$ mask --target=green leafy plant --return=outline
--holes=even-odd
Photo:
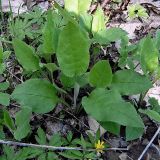
[[[108,122],[112,123],[117,124],[117,128],[120,125],[131,127],[143,128],[144,126],[140,118],[137,113],[132,104],[126,102],[121,99],[121,94],[135,94],[141,93],[145,91],[151,87],[151,83],[148,78],[141,75],[130,70],[119,71],[113,75],[113,80],[112,77],[112,73],[110,65],[106,60],[97,62],[89,74],[89,83],[97,89],[93,90],[91,94],[88,98],[82,98],[82,104],[87,113],[93,116],[97,120],[103,122],[107,122],[105,125],[108,130],[107,124]],[[87,70],[89,64],[90,58],[89,50],[91,43],[88,36],[86,31],[79,26],[78,22],[68,15],[67,20],[68,21],[65,26],[55,30],[60,30],[58,37],[58,43],[57,48],[51,49],[53,44],[57,43],[54,37],[58,35],[52,34],[44,34],[44,45],[43,46],[45,53],[43,54],[45,59],[50,63],[53,63],[49,57],[56,52],[56,55],[60,71],[67,77],[71,77],[72,80],[83,75]],[[57,102],[60,101],[56,94],[56,89],[53,84],[46,80],[38,79],[31,79],[16,87],[16,88],[10,97],[15,100],[20,104],[22,108],[25,106],[31,108],[32,112],[39,113],[46,113],[54,109]],[[26,44],[20,40],[14,38],[13,43],[14,50],[18,61],[27,72],[33,72],[37,71],[42,72],[40,65],[40,58],[31,47]],[[48,11],[48,14],[46,24],[47,29],[44,30],[44,33],[49,31],[52,29],[48,26],[54,26],[53,31],[53,33],[55,32],[54,28],[57,27],[53,21],[52,16],[52,11]],[[92,32],[99,35],[102,29],[105,33],[104,27],[100,27],[103,25],[98,25],[96,30],[92,28]],[[139,87],[134,85],[142,81],[146,80],[146,86]],[[132,85],[132,78],[127,81],[125,79],[127,75],[133,74],[134,79],[133,86]],[[111,39],[108,36],[109,41],[115,41],[118,37]],[[118,32],[125,32],[121,30],[117,28],[114,29]],[[113,97],[110,100],[111,102],[104,100],[109,98],[109,97]],[[96,103],[95,99],[99,97],[101,98]],[[118,83],[123,83],[124,86],[120,85],[118,88]],[[104,24],[104,21],[100,19],[99,22]],[[118,38],[123,38],[120,33]],[[49,38],[52,43],[47,43]],[[96,17],[98,16],[103,17],[99,13]],[[94,16],[93,18],[93,24],[95,28],[94,21]],[[107,86],[111,90],[105,89]],[[133,117],[131,121],[130,118],[131,115]],[[76,79],[74,83],[78,83]],[[93,110],[93,104],[95,107]],[[134,90],[132,92],[132,87]],[[102,69],[104,73],[101,71]],[[99,87],[102,89],[98,89]],[[130,116],[128,116],[129,112]],[[118,118],[117,113],[119,116]]]
[[[150,119],[154,120],[154,121],[159,123],[160,121],[160,106],[158,102],[155,98],[150,98],[149,101],[150,105],[151,104],[150,108],[148,108],[144,110],[145,109],[139,109],[140,112],[147,115]]]
[[[142,5],[138,4],[131,4],[133,5],[129,5],[128,8],[128,14],[129,18],[133,19],[136,18],[141,17],[139,18],[144,18],[145,19],[149,17],[149,16],[146,10]]]
[[[37,132],[37,136],[35,137],[37,142],[41,145],[47,145],[61,147],[63,146],[64,147],[66,146],[73,147],[77,148],[77,146],[82,146],[80,147],[84,149],[87,147],[93,147],[94,145],[94,143],[91,143],[93,142],[95,142],[95,137],[91,135],[90,136],[91,139],[92,137],[92,142],[90,141],[90,139],[86,140],[85,140],[82,135],[80,139],[75,139],[74,140],[73,135],[70,131],[67,135],[66,138],[61,137],[60,133],[59,135],[58,133],[53,135],[50,139],[50,140],[47,139],[44,131],[42,130],[44,129],[39,128]],[[61,156],[70,159],[85,159],[89,158],[92,159],[96,158],[96,152],[94,152],[70,150],[71,151],[58,152],[54,152],[54,153],[50,151],[49,152],[45,152],[45,151],[40,155],[38,159],[40,160],[43,157],[48,157],[48,160],[55,158],[53,159],[59,159],[60,157]],[[50,159],[49,158],[50,156]]]
[[[16,140],[21,140],[27,137],[31,133],[30,118],[33,114],[46,114],[54,110],[59,102],[66,107],[72,108],[75,112],[82,110],[99,122],[101,126],[110,132],[120,136],[120,127],[125,125],[126,140],[131,140],[139,138],[143,133],[145,126],[139,112],[152,115],[145,111],[139,110],[142,102],[147,92],[159,77],[159,32],[155,38],[148,35],[142,39],[137,44],[131,45],[126,32],[119,27],[106,29],[105,24],[105,19],[103,11],[99,5],[94,15],[88,13],[91,0],[85,1],[84,5],[80,0],[74,0],[73,5],[70,0],[65,0],[65,5],[64,10],[55,2],[53,7],[46,12],[45,23],[42,30],[41,37],[37,42],[36,48],[30,44],[23,41],[24,35],[13,37],[12,44],[14,53],[17,61],[22,67],[25,78],[24,82],[18,85],[12,92],[10,100],[16,102],[20,105],[20,109],[13,120],[4,109],[4,123],[10,130]],[[55,135],[48,141],[43,130],[39,129],[35,140],[40,144],[49,144],[55,146],[78,146],[85,148],[94,147],[97,141],[86,141],[82,135],[80,139],[73,139],[71,134],[64,140],[60,141],[60,135]],[[48,159],[61,156],[71,159],[86,159],[95,157],[95,153],[82,152],[78,151],[68,151],[55,154],[43,152],[39,159],[45,159],[45,157],[52,157]],[[117,41],[121,43],[117,51],[119,55],[117,63],[111,64],[109,57],[111,53],[107,53],[100,56],[100,48],[107,47]],[[130,100],[123,97],[140,94],[140,98],[135,104]],[[2,93],[0,96],[1,103],[5,106],[9,105],[8,94],[5,102]],[[141,75],[136,69],[135,61],[138,62],[143,73]],[[4,51],[0,51],[0,65],[3,64],[2,56]],[[80,90],[85,90],[85,94],[80,94]],[[140,13],[145,10],[140,8]],[[98,54],[93,52],[98,49]],[[70,101],[66,100],[68,95]],[[2,90],[6,90],[5,86]]]
[[[57,133],[50,137],[50,139],[47,138],[45,133],[43,129],[38,127],[37,134],[35,137],[36,140],[39,145],[46,145],[53,146],[58,148],[63,147],[76,148],[80,148],[80,147],[85,150],[80,151],[78,150],[67,150],[63,152],[61,151],[54,151],[49,149],[47,150],[32,148],[30,148],[26,147],[22,149],[20,148],[16,149],[13,147],[5,145],[3,145],[3,156],[0,157],[0,160],[9,160],[14,157],[14,160],[25,160],[29,159],[36,158],[39,160],[50,160],[54,159],[57,160],[61,158],[59,157],[62,157],[70,159],[94,159],[98,158],[97,154],[96,154],[98,150],[93,152],[94,151],[85,151],[88,147],[92,147],[96,149],[100,149],[101,148],[99,144],[100,143],[95,143],[97,142],[99,138],[98,133],[100,131],[97,131],[97,134],[94,136],[90,134],[89,135],[88,139],[84,139],[83,135],[82,137],[82,134],[80,138],[75,138],[74,140],[72,132],[69,132],[64,139],[64,137],[61,137],[61,135]],[[103,148],[107,146],[103,145]]]
[[[11,36],[22,40],[26,38],[27,37],[31,39],[33,39],[37,38],[41,36],[42,32],[41,30],[44,22],[44,16],[42,11],[39,7],[35,7],[34,9],[26,14],[20,15],[16,19],[11,21],[9,24],[9,32],[11,35]]]
[[[6,145],[4,145],[3,148],[3,152],[4,152],[3,156],[0,157],[0,160],[12,160],[10,159],[17,160],[25,160],[35,158],[43,151],[40,150],[31,148],[27,148],[19,149],[19,151],[15,151],[14,148]]]
[[[10,51],[3,51],[3,47],[0,47],[0,74],[3,74],[6,69],[6,61],[9,57],[11,53]]]

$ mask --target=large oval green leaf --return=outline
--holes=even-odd
[[[123,101],[119,93],[113,90],[108,90],[102,89],[98,88],[100,89],[95,89],[90,95],[89,97],[84,97],[82,101],[82,104],[87,113],[97,120],[97,121],[104,122],[111,122],[118,123],[118,124],[126,126],[143,128],[144,126],[142,121],[140,117],[137,113],[134,107],[129,103]]]
[[[151,82],[147,77],[140,74],[134,71],[130,70],[120,70],[122,71],[118,71],[114,74],[112,82],[112,88],[114,88],[120,92],[121,94],[125,95],[129,95],[138,94],[146,91],[152,87],[152,83]]]
[[[26,43],[18,39],[14,39],[13,41],[13,45],[14,49],[17,59],[24,69],[28,71],[36,71],[40,69],[39,64],[39,60],[37,56],[36,56],[32,47],[27,45]]]
[[[82,31],[79,26],[69,22],[63,29],[60,34],[59,39],[58,47],[57,52],[57,56],[58,62],[62,71],[66,76],[71,77],[80,75],[86,72],[87,69],[89,64],[89,51],[90,43],[87,35],[83,32]]]
[[[31,107],[33,112],[38,113],[46,113],[52,110],[55,106],[58,100],[58,99],[56,95],[56,91],[52,84],[45,80],[35,79],[30,79],[22,84],[18,85],[12,94],[12,98],[14,99],[23,106],[26,106]]]
[[[90,72],[89,77],[89,81],[92,86],[99,87],[107,87],[109,84],[110,86],[110,84],[112,80],[112,72],[109,62],[105,60],[100,60],[102,61],[97,62],[93,67]]]

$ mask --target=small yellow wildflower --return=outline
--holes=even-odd
[[[102,153],[104,148],[105,148],[103,140],[102,143],[99,139],[98,142],[99,143],[95,143],[95,147],[97,151],[97,152]]]

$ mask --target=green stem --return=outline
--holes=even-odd
[[[74,89],[74,108],[76,108],[77,104],[77,99],[79,94],[80,86],[77,82],[75,82]]]
[[[50,71],[50,75],[52,83],[54,83],[53,73],[54,72]],[[52,63],[52,59],[50,55],[49,59],[49,63]]]
[[[139,105],[137,106],[141,106],[142,103],[145,97],[149,90],[148,89],[145,93],[141,93],[140,96],[138,103]]]

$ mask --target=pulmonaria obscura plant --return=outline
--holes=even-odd
[[[106,29],[104,13],[99,5],[94,14],[90,14],[87,12],[90,6],[91,0],[85,1],[65,0],[65,9],[62,8],[55,2],[52,9],[47,11],[46,21],[39,42],[36,49],[14,36],[12,43],[15,55],[17,60],[23,69],[23,74],[27,77],[24,82],[16,86],[9,99],[7,94],[7,101],[2,104],[8,106],[10,100],[15,101],[20,105],[21,109],[16,115],[15,122],[10,118],[10,123],[4,120],[4,122],[13,134],[16,140],[20,140],[24,138],[31,132],[30,121],[31,114],[44,114],[53,111],[56,106],[60,103],[75,110],[83,109],[86,113],[99,122],[99,124],[109,132],[119,136],[121,127],[125,125],[126,140],[132,140],[138,138],[143,134],[145,126],[138,110],[141,106],[144,97],[147,92],[152,86],[155,81],[159,78],[159,60],[160,32],[157,32],[157,36],[153,38],[149,35],[144,38],[138,43],[133,45],[129,44],[129,40],[126,32],[120,28],[112,28]],[[118,61],[114,62],[110,53],[103,54],[100,48],[107,47],[112,43],[120,40],[120,48],[118,48]],[[140,99],[134,103],[130,100],[130,96],[140,94]],[[136,71],[136,66],[134,62],[138,62],[143,72],[143,75]],[[97,147],[103,148],[103,144],[98,142]],[[4,117],[9,117],[6,111]],[[141,110],[140,110],[141,113],[147,113]],[[139,8],[141,13],[143,8]],[[79,94],[83,90],[84,94]]]

